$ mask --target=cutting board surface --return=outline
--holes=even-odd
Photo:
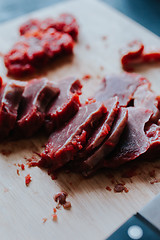
[[[108,175],[108,171],[104,171],[89,179],[85,179],[79,175],[70,173],[61,173],[57,180],[51,180],[46,171],[38,168],[26,168],[25,171],[20,171],[20,176],[17,175],[18,163],[25,163],[25,158],[30,158],[35,150],[41,152],[46,139],[42,137],[36,137],[34,138],[0,145],[0,162],[0,233],[1,239],[8,240],[26,240],[75,239],[79,240],[84,239],[100,240],[108,236],[121,224],[129,217],[137,211],[160,191],[160,183],[150,185],[151,178],[147,173],[160,163],[149,163],[143,162],[139,164],[137,176],[132,177],[132,181],[129,179],[122,179],[121,176],[126,167],[121,167],[118,171],[113,171],[114,179],[120,182],[125,181],[129,193],[114,193],[113,189],[114,185]],[[12,45],[18,38],[18,26],[27,19],[33,17],[42,18],[56,16],[60,13],[66,12],[73,13],[76,17],[80,26],[80,31],[79,40],[76,45],[73,57],[67,57],[54,63],[52,67],[44,75],[54,81],[60,81],[63,77],[76,76],[82,79],[85,74],[89,74],[93,77],[87,81],[82,80],[84,87],[84,96],[87,97],[94,93],[98,85],[105,74],[119,73],[123,72],[120,65],[119,49],[130,41],[138,38],[148,45],[160,45],[159,38],[129,19],[100,2],[91,0],[79,0],[66,2],[44,9],[4,24],[0,25],[0,52],[4,53],[9,50]],[[160,92],[160,64],[153,64],[137,68],[136,71],[149,78],[152,83],[152,87],[155,91]],[[61,190],[68,192],[68,198],[71,202],[72,206],[71,210],[64,210],[63,208],[57,212],[58,218],[58,222],[53,222],[51,216],[56,205],[53,199],[54,194]],[[0,60],[0,75],[6,79],[6,70],[3,63],[3,57]],[[32,181],[29,187],[25,187],[24,178],[29,172],[31,175]],[[8,156],[4,156],[4,151],[12,151]],[[106,186],[111,186],[112,192],[105,190]],[[156,174],[158,179],[160,170],[156,167]],[[45,216],[47,221],[43,223]]]

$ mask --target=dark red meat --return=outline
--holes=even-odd
[[[139,86],[144,84],[148,82],[148,80],[141,76],[137,74],[131,73],[133,74],[126,73],[122,73],[124,74],[110,76],[106,76],[103,80],[101,89],[96,93],[95,97],[98,101],[102,101],[102,102],[112,97],[118,96],[120,106],[128,106],[128,105],[131,101],[133,98],[134,93]]]
[[[0,92],[0,140],[2,140],[8,136],[10,132],[15,126],[17,117],[17,113],[20,101],[21,101],[22,94],[24,89],[24,86],[19,83],[15,81],[8,81],[8,82],[3,84],[3,86],[2,87],[2,82],[0,83],[1,87]]]
[[[81,94],[81,90],[82,86],[80,82],[80,81],[75,78],[67,78],[60,82],[59,83],[60,92],[61,92],[57,99],[51,104],[46,114],[46,121],[45,126],[48,133],[50,133],[54,130],[59,127],[67,121],[72,117],[73,117],[78,110],[80,104],[78,95]]]
[[[126,48],[122,50],[121,55],[122,55],[121,59],[121,63],[124,70],[129,71],[133,71],[133,67],[138,64],[141,64],[151,62],[155,62],[160,61],[160,49],[146,49],[143,44],[139,41],[134,41],[130,43],[129,43],[127,47]]]
[[[53,28],[60,32],[67,33],[72,36],[73,39],[76,40],[78,35],[79,29],[78,23],[77,22],[74,16],[70,14],[64,13],[65,14],[61,14],[58,18],[54,19],[55,18],[49,18],[42,20],[35,19],[31,19],[26,22],[21,26],[19,30],[21,35],[23,35],[29,32],[34,32],[41,31],[43,32],[49,29],[49,28]]]
[[[45,78],[41,79],[35,79],[31,81],[28,82],[24,90],[20,104],[18,112],[17,128],[16,131],[21,133],[23,136],[28,137],[32,136],[44,123],[46,108],[47,108],[49,103],[55,99],[58,95],[60,91],[58,87],[52,82],[49,81]]]
[[[70,35],[64,33],[58,32],[54,29],[49,29],[44,32],[32,32],[20,37],[20,40],[14,44],[13,48],[4,56],[4,63],[8,70],[8,74],[17,77],[21,77],[28,74],[31,74],[43,67],[47,65],[49,62],[54,60],[56,56],[72,54],[73,50],[74,42]]]
[[[47,144],[45,150],[42,154],[42,159],[39,164],[41,166],[45,166],[52,165],[52,169],[55,170],[61,167],[65,164],[71,160],[73,160],[77,153],[79,151],[86,146],[88,140],[93,134],[100,120],[106,115],[107,111],[106,107],[102,104],[98,103],[94,103],[86,105],[80,108],[78,112],[70,122],[64,127],[58,130],[51,135]]]

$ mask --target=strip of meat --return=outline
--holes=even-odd
[[[58,31],[65,33],[67,33],[72,36],[73,39],[76,40],[78,35],[79,29],[78,23],[73,15],[67,13],[63,13],[57,18],[56,19],[52,18],[48,18],[43,20],[33,19],[28,20],[28,21],[21,25],[20,29],[19,30],[21,35],[23,35],[29,32],[43,31],[43,32],[49,29],[50,28],[54,28]]]
[[[54,29],[49,29],[44,32],[32,32],[20,37],[20,40],[14,44],[13,48],[4,56],[4,61],[5,65],[8,70],[8,74],[17,77],[22,77],[28,74],[32,74],[43,67],[47,65],[49,62],[54,60],[57,56],[64,55],[72,54],[73,52],[74,43],[72,37],[69,35],[64,33],[58,32]]]
[[[19,83],[20,82],[13,81],[9,81],[6,83],[4,83],[0,90],[0,140],[2,140],[7,137],[11,131],[15,126],[17,117],[17,113],[20,101],[21,101],[22,94],[24,89],[24,85]]]
[[[137,74],[131,73],[133,74],[126,73],[122,73],[124,74],[110,76],[106,76],[103,80],[101,89],[95,94],[95,99],[96,97],[97,101],[104,101],[112,97],[118,96],[120,106],[128,106],[131,101],[133,98],[134,93],[139,86],[145,84],[145,83],[149,83],[147,79]]]
[[[28,137],[32,136],[44,123],[45,114],[48,104],[56,98],[60,92],[59,88],[52,82],[49,81],[45,78],[41,79],[35,79],[31,81],[28,82],[24,90],[20,104],[18,112],[17,128],[16,131],[21,133],[23,136]]]
[[[64,127],[58,130],[51,135],[47,144],[45,150],[42,154],[42,159],[39,163],[40,166],[45,166],[52,165],[52,169],[55,170],[61,167],[65,164],[71,160],[73,160],[77,153],[79,151],[86,146],[88,140],[94,132],[101,119],[106,115],[107,111],[106,107],[102,104],[98,103],[93,103],[81,107],[78,112],[70,122]]]
[[[106,167],[116,167],[126,162],[128,162],[135,159],[139,157],[147,151],[150,146],[148,139],[145,133],[145,126],[148,122],[152,116],[153,112],[144,108],[133,107],[129,107],[128,110],[128,122],[119,142],[114,151],[115,152],[112,152],[110,156],[108,156],[104,162],[103,166]]]
[[[143,46],[145,45],[139,41],[134,41],[130,43],[129,43],[126,48],[123,49],[121,53],[121,63],[124,70],[129,71],[133,71],[134,69],[132,68],[136,65],[151,62],[159,62],[160,60],[160,49],[153,48],[147,49]]]
[[[116,146],[117,145],[125,127],[127,123],[128,117],[128,110],[125,108],[119,108],[118,115],[114,122],[114,123],[108,138],[98,150],[86,160],[85,160],[81,166],[82,172],[83,170],[83,175],[87,176],[94,172],[96,169],[101,163],[108,154],[113,151],[113,150]]]
[[[73,77],[65,79],[63,81],[59,82],[60,94],[56,100],[50,105],[46,114],[46,118],[45,127],[48,133],[50,133],[54,130],[59,127],[66,122],[72,117],[76,114],[79,109],[80,104],[79,97],[78,95],[81,94],[81,90],[82,86],[80,82],[80,81]]]

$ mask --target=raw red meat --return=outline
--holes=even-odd
[[[42,20],[35,19],[31,19],[26,22],[21,26],[19,30],[21,35],[23,35],[29,32],[34,32],[41,31],[43,32],[49,29],[50,28],[54,28],[58,31],[65,33],[67,33],[72,36],[73,39],[76,40],[78,35],[79,29],[78,23],[73,15],[66,13],[64,13],[59,16],[59,17],[55,19],[53,18],[49,18]]]
[[[5,82],[2,86],[2,81],[1,79],[0,86],[1,84],[0,95],[0,140],[2,140],[8,136],[11,130],[15,127],[17,115],[18,108],[19,106],[24,88],[23,84],[21,84],[15,81],[8,81],[6,84]]]
[[[86,176],[90,174],[95,171],[98,166],[99,168],[99,166],[105,157],[107,157],[109,153],[113,151],[113,150],[116,146],[117,145],[125,127],[127,123],[128,117],[128,110],[125,108],[119,108],[118,116],[117,116],[111,129],[111,131],[108,138],[107,139],[99,149],[91,156],[86,160],[84,161],[82,166],[83,174],[84,175]]]
[[[53,170],[55,170],[61,167],[65,164],[71,160],[73,160],[77,153],[79,151],[86,146],[88,140],[93,134],[97,126],[102,118],[106,115],[107,111],[106,107],[102,104],[98,103],[93,103],[85,106],[81,107],[76,115],[70,121],[66,126],[58,130],[51,135],[47,144],[45,150],[42,154],[42,158],[38,165],[43,166],[47,166],[51,165]]]
[[[146,49],[143,44],[139,41],[134,41],[130,43],[129,43],[127,47],[126,48],[122,50],[121,55],[122,55],[121,59],[121,63],[124,70],[129,71],[133,71],[133,67],[138,64],[141,64],[151,62],[156,62],[160,61],[160,49]]]
[[[96,93],[95,97],[98,101],[102,101],[102,102],[112,97],[118,96],[120,106],[128,106],[131,101],[133,98],[134,93],[139,86],[144,84],[148,82],[149,81],[145,78],[137,74],[132,73],[124,73],[122,74],[110,76],[106,76],[103,80],[101,89]]]
[[[17,128],[16,129],[17,133],[20,132],[23,136],[28,137],[32,136],[44,123],[46,109],[49,103],[55,99],[58,95],[60,92],[59,88],[52,82],[49,81],[45,78],[41,79],[35,79],[31,81],[28,82],[24,90],[20,104],[18,112]]]
[[[54,29],[49,29],[44,32],[32,32],[20,37],[20,40],[14,44],[13,48],[4,56],[4,63],[8,70],[8,74],[17,77],[21,77],[28,74],[31,74],[45,66],[51,61],[52,61],[58,56],[71,54],[73,51],[74,41],[70,35],[64,33],[58,32]]]
[[[78,111],[80,104],[78,95],[81,94],[81,90],[82,86],[80,82],[80,81],[75,78],[71,77],[73,78],[69,78],[65,79],[59,83],[60,92],[61,92],[57,99],[52,103],[48,110],[46,114],[46,121],[45,126],[48,133],[50,133],[54,130],[59,127],[71,118]]]

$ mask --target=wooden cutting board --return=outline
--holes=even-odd
[[[137,211],[160,191],[160,183],[150,184],[151,178],[147,172],[159,163],[141,163],[137,171],[139,174],[131,179],[122,179],[121,174],[127,167],[123,167],[118,170],[113,172],[115,178],[118,182],[125,181],[129,193],[114,193],[113,189],[114,185],[108,175],[107,170],[87,180],[76,174],[71,174],[61,173],[57,180],[53,181],[48,175],[46,171],[38,168],[26,168],[25,171],[20,171],[20,176],[16,175],[18,167],[13,164],[25,163],[25,158],[31,157],[34,151],[42,151],[41,146],[45,143],[46,139],[38,136],[33,139],[19,141],[12,143],[0,144],[0,151],[4,153],[0,155],[0,238],[6,240],[26,240],[77,239],[75,240],[88,239],[97,240],[104,239],[129,217]],[[5,53],[18,38],[18,28],[20,24],[30,17],[44,18],[50,16],[56,16],[60,13],[66,12],[73,13],[76,17],[80,26],[80,31],[79,40],[75,46],[74,57],[69,57],[57,61],[48,71],[46,75],[50,79],[54,81],[58,81],[62,78],[74,75],[81,79],[85,74],[89,74],[93,77],[87,81],[83,81],[85,97],[93,94],[102,78],[105,74],[118,73],[122,72],[120,64],[119,49],[132,40],[137,39],[141,40],[146,44],[159,46],[160,43],[159,38],[136,23],[127,18],[101,2],[95,1],[78,0],[66,2],[44,9],[11,21],[0,26],[0,52]],[[72,204],[71,211],[62,209],[57,211],[58,219],[57,223],[52,221],[53,208],[56,205],[53,199],[53,195],[62,189],[69,194],[68,199]],[[160,64],[152,64],[137,68],[136,71],[148,77],[152,83],[155,91],[160,92]],[[24,178],[29,172],[31,175],[32,181],[29,187],[25,187]],[[0,75],[5,78],[6,70],[3,64],[3,58],[0,59]],[[106,186],[111,186],[112,192],[105,190]],[[157,178],[160,172],[157,167],[156,172]],[[49,220],[45,223],[42,222],[45,217]]]

